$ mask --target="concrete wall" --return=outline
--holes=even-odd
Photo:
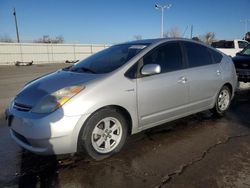
[[[0,65],[13,64],[17,61],[28,62],[32,61],[37,64],[44,63],[59,63],[67,61],[65,60],[73,61],[85,58],[92,54],[104,49],[111,45],[99,44],[56,44],[34,43],[0,43]]]

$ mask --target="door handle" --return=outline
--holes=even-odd
[[[218,76],[222,73],[220,72],[222,71],[218,70],[216,72]]]
[[[186,84],[185,83],[187,82],[187,78],[184,76],[183,76],[179,78],[178,83]]]

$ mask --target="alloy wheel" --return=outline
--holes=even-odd
[[[108,153],[115,149],[118,144],[120,143],[122,136],[122,126],[118,119],[117,119],[113,117],[107,117],[103,119],[96,124],[92,132],[91,138],[91,142],[93,147],[97,152],[105,154],[106,153]]]

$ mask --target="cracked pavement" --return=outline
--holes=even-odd
[[[56,65],[36,65],[29,67],[10,67],[6,66],[0,67],[0,108],[1,112],[0,127],[0,187],[95,187],[186,187],[250,187],[250,96],[250,86],[246,84],[237,92],[230,109],[222,119],[215,118],[207,111],[190,116],[152,129],[129,137],[127,143],[122,151],[113,157],[100,161],[90,161],[83,155],[77,155],[65,158],[53,156],[43,157],[32,154],[19,148],[10,138],[7,126],[2,113],[9,101],[21,87],[25,82],[40,75],[57,69],[64,66],[55,64]]]

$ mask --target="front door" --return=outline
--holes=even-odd
[[[143,64],[159,64],[161,67],[161,73],[156,75],[146,76],[137,79],[137,86],[138,108],[138,112],[140,121],[140,125],[147,127],[151,127],[167,121],[173,119],[181,114],[185,113],[185,105],[188,101],[188,85],[187,85],[185,72],[180,44],[177,42],[169,42],[153,50],[144,56],[143,60]]]

